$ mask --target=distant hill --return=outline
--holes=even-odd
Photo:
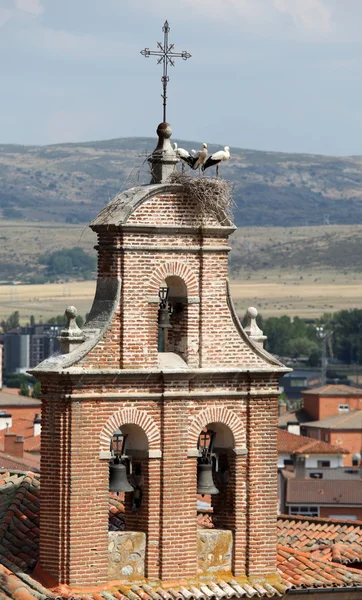
[[[0,215],[5,219],[10,219],[65,223],[87,223],[119,190],[150,181],[147,156],[155,146],[156,140],[152,138],[122,138],[105,141],[38,146],[0,145]],[[362,157],[349,157],[345,158],[257,151],[232,148],[232,157],[229,163],[221,167],[220,174],[233,183],[236,204],[235,221],[238,226],[288,226],[321,225],[328,221],[332,224],[362,224]],[[200,143],[174,139],[185,148],[199,147]],[[221,146],[210,145],[209,149],[212,153]]]

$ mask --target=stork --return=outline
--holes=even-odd
[[[223,150],[218,151],[211,155],[202,166],[202,171],[212,166],[216,166],[216,175],[218,178],[218,174],[219,164],[230,159],[230,150],[229,146],[225,146]]]
[[[191,154],[195,161],[192,165],[192,169],[196,170],[198,168],[202,167],[206,161],[208,152],[207,151],[207,145],[208,144],[204,143],[202,145],[202,149],[199,151],[191,150]]]
[[[182,162],[182,171],[184,171],[184,164],[186,164],[191,167],[192,167],[194,160],[194,159],[188,151],[182,148],[179,148],[175,142],[173,145],[173,149]]]

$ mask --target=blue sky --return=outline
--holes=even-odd
[[[146,46],[153,48],[162,40],[162,24],[167,17],[171,26],[170,39],[177,51],[188,50],[193,56],[187,63],[180,59],[170,73],[168,118],[176,137],[256,149],[343,155],[362,154],[362,0],[0,0],[0,52],[1,58],[0,143],[42,144],[133,136],[153,136],[162,115],[160,69],[155,58],[144,59],[139,52]]]

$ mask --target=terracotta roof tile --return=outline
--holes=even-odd
[[[307,587],[313,588],[358,587],[362,589],[362,572],[349,566],[362,562],[362,522],[342,522],[323,519],[306,519],[302,517],[280,517],[278,521],[279,544],[278,551],[278,566],[280,579],[276,578],[261,580],[256,583],[232,577],[214,577],[199,584],[180,582],[160,587],[158,582],[135,581],[130,588],[129,582],[120,582],[104,589],[91,591],[74,590],[74,595],[85,600],[188,600],[219,600],[232,597],[241,598],[276,598],[284,595],[290,587],[300,588]],[[39,476],[32,473],[16,473],[9,472],[0,474],[0,530],[0,600],[2,595],[20,600],[44,600],[55,597],[64,598],[73,592],[65,587],[53,592],[45,588],[28,574],[38,560],[39,512]],[[110,530],[124,527],[124,507],[117,497],[110,496],[109,507]],[[213,526],[211,515],[207,515],[207,527]]]
[[[349,454],[349,451],[323,441],[318,440],[305,436],[293,434],[281,429],[278,429],[278,453],[283,454]]]
[[[327,385],[319,387],[307,389],[302,391],[302,395],[309,394],[324,396],[358,396],[362,396],[362,389],[354,387],[341,384],[327,384]]]
[[[286,503],[299,505],[304,504],[331,505],[341,504],[342,505],[360,505],[362,496],[362,479],[343,480],[343,482],[329,479],[294,479],[288,479],[286,483]]]

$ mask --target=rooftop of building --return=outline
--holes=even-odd
[[[356,467],[345,466],[341,467],[304,467],[304,475],[306,479],[312,478],[313,479],[327,479],[337,481],[341,481],[347,479],[362,479],[362,467]],[[292,465],[289,465],[282,469],[281,470],[282,475],[287,479],[296,478],[296,473]]]
[[[19,395],[19,390],[16,388],[3,388],[0,392],[0,408],[10,408],[15,406],[28,407],[37,407],[39,413],[39,409],[41,405],[41,401],[38,399],[23,396]]]
[[[312,388],[305,390],[303,390],[302,393],[304,395],[308,394],[328,397],[335,396],[337,397],[340,396],[342,397],[351,396],[355,397],[362,396],[362,389],[342,384],[329,384],[319,387]]]
[[[361,505],[362,491],[362,479],[344,479],[343,482],[337,480],[327,479],[319,479],[291,478],[287,480],[286,497],[286,504],[307,505],[325,505],[354,506]]]
[[[340,414],[331,416],[320,420],[308,422],[308,427],[315,428],[327,429],[344,430],[362,430],[362,410],[355,410],[347,413]]]
[[[294,434],[282,429],[278,429],[278,454],[318,454],[316,455],[324,454],[349,454],[349,451],[335,445],[330,444],[326,442],[318,440],[305,436]]]
[[[284,413],[279,417],[278,422],[278,426],[281,428],[286,428],[288,424],[303,424],[311,421],[311,417],[308,414],[304,409],[295,409]]]
[[[296,517],[279,517],[277,525],[279,539],[278,554],[278,576],[270,580],[250,581],[245,578],[236,578],[216,575],[202,581],[165,583],[142,580],[135,582],[123,581],[111,582],[106,589],[71,590],[66,586],[50,589],[41,583],[41,573],[37,570],[39,538],[39,505],[40,477],[30,472],[0,472],[0,596],[23,600],[57,598],[75,597],[99,600],[208,600],[234,597],[241,598],[257,597],[264,598],[282,597],[288,589],[326,589],[349,588],[362,589],[362,522],[354,522]],[[110,497],[109,510],[110,530],[124,530],[123,506],[116,498]],[[201,514],[198,526],[213,527],[211,517]]]

